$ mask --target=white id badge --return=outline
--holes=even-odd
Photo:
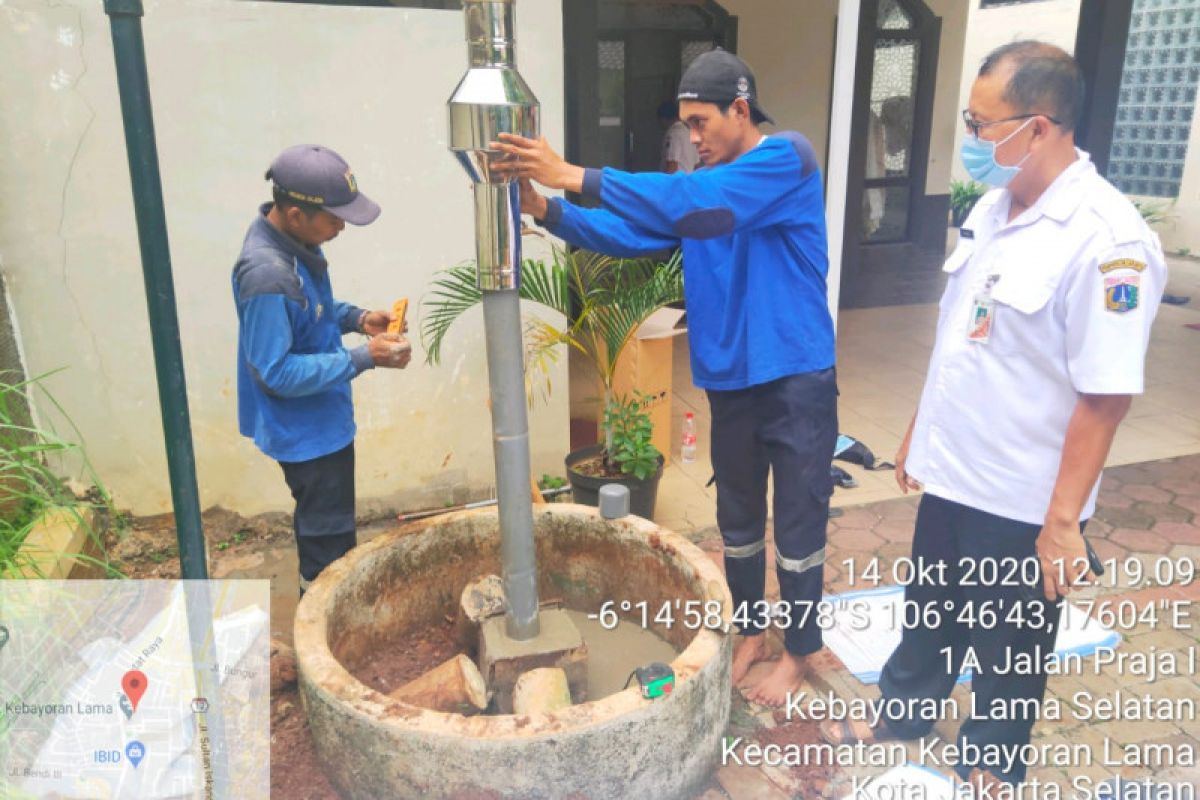
[[[989,341],[995,313],[995,302],[989,291],[976,295],[973,304],[968,328],[967,337],[969,341],[985,343]]]

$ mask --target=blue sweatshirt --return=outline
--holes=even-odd
[[[355,331],[362,309],[333,299],[327,262],[320,250],[308,248],[272,226],[265,216],[272,206],[268,202],[249,228],[231,278],[239,322],[239,337],[237,362],[239,427],[266,455],[283,462],[305,461],[335,452],[349,444],[355,436],[350,380],[374,365],[365,345],[347,351],[340,342],[343,334]]]
[[[828,261],[821,175],[812,145],[798,132],[783,132],[769,137],[733,162],[689,174],[629,173],[612,169],[586,171],[583,194],[599,200],[602,208],[584,209],[554,197],[542,222],[550,231],[571,244],[615,256],[627,257],[682,246],[692,374],[696,386],[716,390],[742,389],[791,375],[823,370],[835,364],[835,336],[826,296]]]

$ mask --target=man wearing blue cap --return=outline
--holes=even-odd
[[[239,428],[267,455],[279,462],[295,501],[294,526],[299,556],[301,594],[324,568],[356,545],[353,441],[356,432],[349,381],[371,367],[406,368],[412,348],[403,336],[385,332],[394,315],[388,311],[369,311],[334,299],[322,245],[336,237],[347,223],[368,225],[379,216],[380,207],[360,192],[348,164],[334,151],[315,145],[297,145],[284,150],[273,162],[265,177],[272,182],[273,202],[263,204],[247,233],[231,279],[239,321],[238,374]],[[372,337],[366,343],[346,350],[341,337],[353,331]]]
[[[751,701],[780,706],[804,681],[805,657],[823,646],[817,611],[822,592],[827,520],[832,483],[829,467],[837,436],[834,330],[826,299],[827,248],[821,178],[814,149],[804,136],[790,131],[765,137],[758,126],[771,120],[758,103],[753,73],[742,60],[720,48],[694,59],[679,84],[679,116],[688,127],[704,167],[691,174],[628,173],[613,169],[589,170],[566,163],[544,141],[503,134],[497,148],[517,158],[503,167],[507,173],[598,199],[601,208],[587,209],[540,195],[523,179],[521,207],[554,234],[575,245],[624,257],[682,246],[692,374],[696,386],[706,389],[712,413],[711,452],[718,494],[716,513],[724,542],[726,575],[734,601],[733,618],[743,634],[734,651],[733,678]],[[781,601],[770,615],[765,601],[767,474],[774,474],[774,542]],[[763,634],[771,623],[784,629],[785,653],[764,676],[749,678],[750,666],[768,656]]]

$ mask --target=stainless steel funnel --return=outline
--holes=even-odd
[[[537,582],[530,483],[531,474],[523,360],[524,353],[518,292],[521,256],[519,195],[517,182],[498,177],[492,168],[504,155],[488,149],[502,131],[537,137],[539,104],[515,68],[514,0],[464,0],[470,66],[448,103],[451,149],[474,182],[478,286],[482,291],[492,417],[503,579],[507,601],[506,632],[511,639],[530,640],[539,634]]]
[[[487,149],[500,132],[517,133],[531,138],[539,135],[540,104],[516,69],[514,27],[514,0],[464,0],[469,68],[448,102],[450,147],[474,183],[478,276],[478,286],[485,290],[513,289],[519,286],[521,250],[518,190],[516,182],[497,177],[491,167],[505,155]]]

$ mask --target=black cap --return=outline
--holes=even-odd
[[[739,98],[746,100],[749,105],[754,123],[765,121],[773,124],[774,120],[763,110],[758,101],[755,78],[749,66],[739,58],[720,47],[696,57],[681,78],[677,98],[681,101],[688,100],[719,103],[728,103]]]
[[[297,145],[288,148],[278,155],[270,166],[265,177],[273,182],[275,187],[294,200],[318,206],[340,218],[355,225],[365,225],[374,221],[380,214],[380,208],[376,203],[358,191],[356,180],[347,162],[333,150],[318,145]]]

